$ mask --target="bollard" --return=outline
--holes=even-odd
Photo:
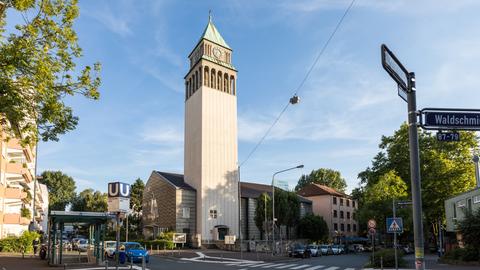
[[[145,256],[142,256],[142,270],[145,270],[146,268],[145,260]]]
[[[380,259],[380,264],[381,270],[383,270],[383,256],[381,256]]]
[[[157,245],[157,254],[161,254],[159,252],[159,245]]]
[[[105,260],[105,270],[108,270],[108,260]]]

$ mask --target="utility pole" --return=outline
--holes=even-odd
[[[422,211],[421,188],[420,163],[418,139],[418,123],[417,118],[416,95],[416,90],[415,73],[411,71],[408,75],[408,79],[407,83],[408,87],[407,95],[408,111],[409,139],[410,161],[411,183],[413,210],[414,237],[415,251],[415,266],[417,270],[425,270],[424,261],[424,241],[423,230]]]
[[[395,269],[398,270],[398,263],[397,246],[397,234],[395,230],[394,233],[394,241],[393,245],[394,247],[395,265]],[[393,198],[392,206],[393,212],[393,218],[395,221],[396,217],[396,205],[395,198]]]

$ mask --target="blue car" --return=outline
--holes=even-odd
[[[126,262],[130,262],[133,258],[133,262],[137,263],[141,263],[142,262],[142,258],[145,257],[145,262],[148,263],[149,261],[149,256],[148,252],[140,243],[136,242],[125,242],[121,244],[125,247]]]

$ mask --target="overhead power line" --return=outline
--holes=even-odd
[[[304,77],[298,86],[295,90],[293,96],[297,96],[312,72],[318,61],[323,54],[340,27],[356,0],[352,0],[341,17],[336,26],[327,40],[321,49]],[[278,122],[285,112],[291,103],[291,99],[283,108],[270,126],[265,133],[253,148],[244,160],[244,161],[240,163],[240,167],[247,162],[250,158],[256,151],[266,138],[269,134],[273,128]]]

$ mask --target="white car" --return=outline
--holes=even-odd
[[[112,258],[114,257],[116,249],[116,241],[105,241],[104,243],[105,257]]]
[[[79,252],[85,252],[89,249],[89,245],[88,240],[84,239],[79,239],[81,240],[78,240],[77,244],[77,248]]]
[[[315,245],[309,245],[308,244],[307,249],[310,250],[311,256],[314,257],[320,256],[322,255],[320,249],[319,251],[319,246]]]

